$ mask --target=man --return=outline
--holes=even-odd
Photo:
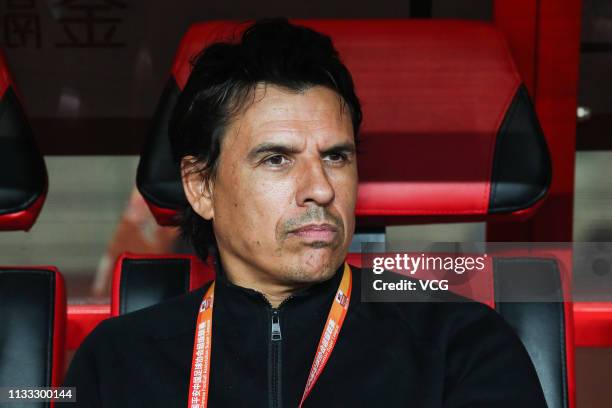
[[[191,207],[184,210],[182,228],[203,260],[211,248],[216,259],[217,280],[194,292],[147,309],[103,322],[85,341],[73,360],[65,384],[77,387],[77,405],[99,407],[143,406],[240,407],[546,407],[538,379],[527,353],[508,325],[493,310],[473,302],[362,303],[360,271],[343,263],[354,231],[358,179],[356,148],[361,112],[350,74],[340,60],[329,38],[306,28],[289,24],[286,20],[262,20],[248,28],[237,43],[215,43],[206,48],[194,63],[193,71],[177,103],[170,126],[173,149],[181,165],[184,190]]]

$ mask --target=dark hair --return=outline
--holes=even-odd
[[[336,92],[341,98],[342,105],[349,108],[356,142],[362,118],[360,103],[355,93],[351,75],[341,60],[329,37],[306,27],[294,25],[284,18],[260,19],[245,29],[239,41],[216,42],[203,49],[192,63],[193,68],[189,78],[178,99],[169,124],[170,140],[175,160],[179,161],[186,156],[194,156],[193,170],[201,173],[204,179],[215,179],[222,138],[232,118],[244,109],[258,84],[262,83],[280,86],[289,90],[300,91],[316,86],[324,86]],[[181,211],[181,235],[190,241],[199,257],[205,261],[210,249],[217,249],[211,221],[201,218],[189,205]]]

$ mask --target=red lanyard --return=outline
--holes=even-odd
[[[205,294],[201,304],[197,319],[196,330],[192,359],[188,404],[188,408],[207,408],[209,389],[210,362],[212,335],[212,322],[215,282],[213,282]],[[352,274],[349,266],[345,263],[342,277],[321,336],[299,407],[303,404],[322,372],[334,348],[346,315],[349,306],[352,284]]]

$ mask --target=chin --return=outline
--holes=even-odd
[[[337,269],[343,262],[345,258],[336,255],[334,256],[327,251],[322,254],[320,249],[318,250],[310,250],[300,256],[301,261],[299,264],[293,265],[291,276],[297,281],[304,283],[308,282],[311,283],[321,282],[330,279],[334,274]]]

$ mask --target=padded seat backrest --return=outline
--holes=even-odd
[[[47,174],[44,160],[37,146],[31,129],[18,97],[17,92],[9,73],[4,57],[0,53],[0,230],[30,230],[40,212],[46,196],[47,186]]]
[[[117,260],[114,268],[111,301],[111,316],[115,316],[147,307],[158,303],[164,300],[180,295],[199,287],[206,282],[214,279],[214,271],[211,267],[201,262],[196,256],[176,254],[166,255],[149,255],[124,253]]]
[[[532,105],[501,33],[491,24],[470,21],[397,19],[393,20],[312,20],[296,22],[330,35],[343,60],[353,75],[357,94],[362,102],[364,117],[358,161],[360,181],[356,213],[359,226],[382,226],[413,223],[504,219],[517,220],[529,217],[538,207],[550,186],[551,168],[547,146]],[[235,41],[244,27],[234,22],[217,21],[193,24],[181,41],[167,85],[161,97],[141,155],[136,184],[160,225],[176,225],[176,213],[187,204],[179,176],[179,164],[173,161],[168,138],[168,122],[180,92],[188,79],[192,60],[204,46],[218,40]]]
[[[25,388],[59,386],[63,377],[66,306],[66,299],[63,279],[57,268],[46,267],[0,267],[0,387],[14,387]],[[44,403],[32,406],[46,406]]]

